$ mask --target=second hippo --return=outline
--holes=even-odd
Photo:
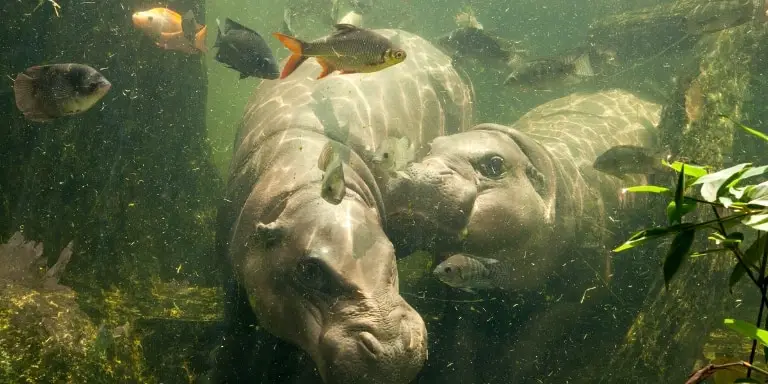
[[[454,328],[442,332],[455,334],[456,342],[478,347],[463,349],[450,363],[465,376],[458,380],[446,382],[533,383],[543,375],[553,375],[563,382],[580,382],[553,372],[562,368],[567,358],[577,360],[596,348],[565,354],[563,343],[572,344],[586,336],[573,334],[585,320],[587,312],[606,308],[598,298],[608,296],[607,281],[611,273],[606,245],[611,246],[611,236],[630,205],[622,194],[622,188],[645,183],[645,176],[635,176],[624,181],[597,171],[591,166],[598,156],[615,145],[655,146],[661,107],[619,89],[596,93],[578,93],[546,103],[532,110],[511,126],[480,124],[465,132],[437,138],[431,143],[430,153],[391,179],[386,194],[390,237],[400,251],[406,254],[418,249],[429,249],[439,256],[436,265],[448,256],[459,253],[498,261],[505,274],[498,287],[504,290],[482,293],[496,298],[479,312],[457,311]],[[548,358],[557,360],[557,367],[547,364]],[[572,366],[585,366],[583,361]]]

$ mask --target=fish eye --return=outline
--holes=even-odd
[[[94,82],[91,82],[88,87],[88,90],[91,92],[93,92],[97,90],[98,86],[98,84]]]
[[[449,265],[448,267],[445,267],[444,270],[445,273],[451,273],[452,269]]]
[[[148,16],[147,19],[150,23],[153,22],[153,16]]]
[[[306,287],[319,292],[326,293],[330,290],[331,284],[328,274],[321,261],[313,257],[307,257],[297,265],[297,276],[299,283]]]
[[[399,51],[395,51],[394,56],[397,59],[404,59],[405,57],[405,52],[401,50],[397,50]]]
[[[503,158],[497,155],[493,155],[484,160],[479,166],[479,170],[482,175],[486,177],[495,179],[501,177],[503,174],[504,161]]]

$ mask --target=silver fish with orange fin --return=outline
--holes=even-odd
[[[322,67],[322,71],[317,79],[322,78],[337,70],[343,74],[356,73],[367,73],[379,71],[400,63],[406,59],[406,51],[396,48],[390,40],[373,31],[348,24],[335,24],[336,31],[330,35],[311,42],[306,42],[284,34],[276,32],[272,34],[285,45],[292,53],[281,74],[281,79],[288,76],[310,57],[314,57]]]

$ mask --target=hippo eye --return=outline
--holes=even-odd
[[[504,173],[503,165],[504,167],[504,161],[502,157],[498,156],[491,156],[483,161],[479,166],[479,170],[482,175],[486,177],[495,179],[501,177]]]
[[[298,268],[298,278],[301,284],[308,288],[325,293],[328,293],[331,287],[331,282],[322,262],[315,259],[309,258],[299,263]]]

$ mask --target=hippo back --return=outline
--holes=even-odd
[[[606,216],[606,211],[616,207],[620,204],[621,188],[645,183],[647,178],[635,176],[623,181],[594,169],[592,165],[597,157],[612,147],[617,145],[656,146],[657,128],[660,121],[661,106],[641,99],[631,93],[621,90],[610,90],[596,93],[576,93],[538,106],[521,117],[512,127],[532,137],[550,152],[558,168],[558,216],[565,221],[564,226],[579,232],[579,223],[601,223]]]
[[[245,111],[243,124],[235,145],[236,150],[233,163],[235,167],[245,161],[257,142],[287,128],[300,128],[322,133],[329,138],[350,145],[356,153],[375,152],[387,137],[407,137],[415,146],[417,158],[426,151],[423,145],[438,136],[468,129],[472,118],[471,89],[462,80],[451,64],[450,58],[419,36],[400,30],[375,30],[407,51],[407,59],[402,63],[378,72],[365,74],[334,74],[319,80],[320,67],[314,59],[307,60],[287,78],[280,80],[265,80],[252,96]]]

